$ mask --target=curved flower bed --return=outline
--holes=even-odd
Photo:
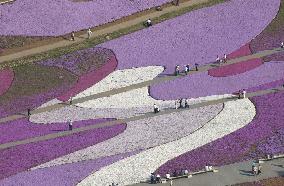
[[[16,175],[0,180],[0,185],[11,186],[19,185],[24,186],[50,185],[56,186],[69,185],[75,185],[83,179],[93,172],[98,170],[105,166],[107,166],[115,162],[133,155],[139,152],[131,152],[129,153],[119,154],[117,155],[101,158],[94,160],[80,162],[47,168],[34,170],[35,171],[28,171],[16,174]]]
[[[8,115],[27,111],[27,109],[32,109],[39,106],[44,103],[60,95],[64,92],[69,89],[76,80],[76,78],[71,74],[63,69],[59,69],[54,67],[44,67],[40,65],[28,64],[24,65],[17,66],[13,68],[14,74],[13,82],[8,91],[0,97],[0,116],[3,117]]]
[[[95,183],[99,186],[103,186],[109,183],[114,182],[125,185],[136,183],[149,177],[150,173],[156,170],[156,169],[167,161],[188,151],[196,148],[228,134],[241,128],[251,121],[255,115],[255,109],[253,104],[247,99],[240,100],[225,103],[224,109],[213,119],[204,126],[190,135],[177,140],[147,150],[103,168],[89,176],[77,185],[88,185],[91,183]]]
[[[193,66],[195,63],[202,64],[215,61],[216,55],[221,55],[230,53],[236,50],[252,39],[262,31],[271,21],[276,15],[279,8],[280,0],[273,0],[269,1],[265,0],[246,1],[242,0],[231,0],[231,1],[211,7],[200,9],[167,21],[161,23],[152,27],[133,33],[105,43],[101,44],[102,47],[112,49],[115,53],[119,62],[118,67],[120,69],[145,66],[149,66],[154,64],[167,67],[164,73],[173,73],[176,64],[184,65],[189,64]]]
[[[209,76],[206,72],[197,74],[173,81],[169,81],[162,84],[151,86],[150,93],[154,98],[159,99],[166,99],[164,100],[176,99],[180,97],[197,97],[211,95],[215,95],[235,92],[242,89],[246,89],[255,86],[267,83],[273,81],[278,80],[283,78],[284,70],[284,63],[266,63],[253,70],[240,74],[234,76],[217,78]]]
[[[6,68],[8,69],[4,69],[0,71],[0,96],[6,92],[8,90],[12,83],[13,82],[14,74],[13,70]]]
[[[4,5],[0,6],[1,17],[0,26],[0,33],[3,35],[15,35],[38,36],[57,36],[91,27],[97,26],[134,13],[159,5],[169,2],[171,0],[160,0],[150,1],[138,0],[134,1],[124,0],[117,1],[109,0],[99,1],[101,0],[96,0],[88,2],[82,2],[78,3],[67,0],[58,1],[52,0],[47,0],[43,1],[39,0],[23,0],[21,1],[16,1],[10,5]],[[82,12],[84,12],[84,16],[82,16]],[[12,15],[11,12],[15,12]]]
[[[117,61],[114,55],[112,58],[107,61],[105,65],[103,65],[100,69],[89,72],[79,77],[79,79],[75,85],[70,89],[58,98],[58,99],[62,101],[66,101],[70,98],[74,96],[87,88],[97,83],[113,71],[114,71],[117,65]]]
[[[37,123],[33,123],[24,118],[25,119],[21,119],[4,123],[1,123],[0,128],[0,134],[1,132],[0,141],[1,144],[13,141],[16,141],[34,137],[45,135],[58,132],[59,131],[63,131],[68,130],[68,124],[66,121],[63,123],[50,123],[46,125],[38,125]],[[77,121],[73,123],[73,127],[76,128],[82,127],[98,123],[109,121],[111,119],[91,119],[89,120]],[[60,116],[64,118],[64,115]]]
[[[156,100],[149,96],[148,87],[143,87],[121,93],[107,97],[88,101],[83,103],[77,104],[78,106],[92,108],[104,108],[102,109],[111,108],[109,109],[116,108],[122,109],[120,108],[128,109],[138,107],[145,107],[146,110],[152,110],[153,104],[155,103],[162,107],[170,107],[168,106],[174,107],[174,101],[168,101]],[[74,99],[103,92],[128,86],[148,81],[153,79],[165,69],[159,66],[147,66],[149,67],[131,68],[133,69],[118,70],[112,73],[101,81],[95,85],[77,95]]]
[[[253,69],[263,64],[262,60],[260,59],[251,59],[253,60],[249,60],[238,63],[233,64],[219,67],[217,68],[211,69],[208,71],[208,75],[215,77],[225,77],[240,74]],[[230,59],[231,59],[248,55],[252,54],[251,53],[249,46],[249,44],[246,44],[236,51],[235,51],[227,56],[228,61]]]
[[[254,39],[251,42],[250,46],[252,50],[253,53],[257,53],[257,52],[261,51],[278,47],[280,47],[280,43],[284,40],[284,33],[283,35],[284,29],[284,1],[282,0],[281,1],[281,5],[278,13],[274,20],[269,24],[265,30]],[[263,58],[265,62],[272,61],[284,61],[284,52],[279,52],[281,53],[274,54]]]
[[[284,104],[283,102],[284,96],[283,92],[276,93],[252,98],[252,100],[256,106],[257,114],[253,121],[245,127],[224,137],[203,146],[199,148],[186,153],[176,158],[169,161],[159,168],[156,172],[164,175],[168,172],[174,172],[172,171],[186,168],[190,170],[198,170],[203,168],[207,164],[215,166],[219,166],[245,160],[258,158],[268,153],[273,152],[282,153],[284,152],[283,143],[283,139],[278,139],[276,138],[278,131],[283,131],[283,120],[284,116],[283,109]],[[263,86],[271,86],[275,83],[271,83]],[[279,142],[281,144],[282,141],[282,146],[278,146]],[[268,144],[271,148],[267,148]]]
[[[203,125],[211,119],[216,115],[222,110],[222,104],[202,108],[190,110],[185,110],[181,112],[173,113],[166,115],[157,116],[136,121],[128,122],[127,127],[125,131],[119,135],[113,138],[101,143],[90,147],[59,158],[39,166],[35,168],[47,167],[62,164],[75,162],[92,159],[128,152],[139,150],[143,150],[172,141],[176,140],[182,137],[187,135],[198,128]]]
[[[59,157],[76,151],[101,142],[117,135],[125,130],[126,126],[125,124],[121,124],[113,126],[101,128],[87,131],[49,140],[32,143],[16,146],[12,148],[6,149],[0,151],[0,179],[11,176],[12,175],[26,170]],[[95,119],[92,124],[95,124]],[[84,120],[80,122],[85,123]]]

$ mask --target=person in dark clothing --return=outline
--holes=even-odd
[[[199,64],[195,63],[195,68],[197,72],[198,70],[198,68]]]
[[[28,109],[27,112],[28,112],[28,116],[32,115],[31,114],[31,109]]]
[[[182,101],[184,99],[181,99],[183,98],[179,99],[179,108],[183,108]]]
[[[176,4],[174,5],[179,6],[179,0],[176,0]]]
[[[73,122],[71,120],[68,125],[69,127],[70,132],[73,128]]]

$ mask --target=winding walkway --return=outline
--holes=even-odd
[[[168,81],[173,80],[177,78],[182,78],[185,76],[183,75],[177,76],[168,75],[164,76],[158,76],[158,77],[151,80],[132,85],[116,89],[114,89],[96,94],[90,95],[85,97],[74,99],[71,104],[76,104],[85,102],[87,101],[110,96],[125,92],[132,90],[149,86],[156,84],[162,83]],[[237,58],[232,59],[227,61],[227,63],[218,64],[214,63],[210,63],[206,65],[200,66],[198,71],[191,70],[188,74],[189,75],[206,71],[223,66],[233,64],[252,59],[265,57],[266,56],[284,51],[283,49],[279,48],[275,48],[270,50],[266,50],[253,54]],[[31,111],[31,114],[37,114],[54,110],[69,106],[69,103],[58,103],[56,104],[55,104],[44,107],[39,108],[35,110]],[[15,120],[26,117],[27,113],[18,113],[20,114],[13,115],[3,118],[0,119],[0,124],[6,122]]]
[[[11,142],[3,144],[0,145],[0,150],[10,148],[15,146],[22,145],[30,143],[52,139],[77,133],[94,129],[101,128],[109,126],[113,126],[122,123],[126,123],[139,120],[153,117],[161,115],[184,111],[188,109],[167,109],[169,110],[164,110],[156,114],[152,113],[146,113],[143,115],[136,116],[118,120],[107,122],[105,122],[94,125],[83,127],[77,128],[71,131],[64,131],[37,137]],[[239,98],[235,97],[232,97],[228,98],[223,98],[221,99],[204,102],[199,103],[191,105],[189,109],[199,108],[201,107],[223,103],[230,101],[236,100]],[[251,97],[278,92],[284,90],[283,86],[279,87],[277,87],[270,89],[263,90],[249,93],[247,95],[248,98]]]

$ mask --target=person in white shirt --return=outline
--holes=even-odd
[[[246,98],[246,92],[247,91],[243,90],[243,98]]]
[[[220,61],[220,59],[218,55],[217,54],[216,62],[219,63]]]
[[[224,63],[228,62],[227,61],[227,56],[228,55],[224,54]]]
[[[146,21],[147,28],[148,27],[152,26],[152,22],[150,18]]]
[[[160,111],[159,107],[155,104],[154,105],[154,113],[158,113]]]
[[[92,32],[90,28],[87,30],[88,39],[90,39],[90,38],[92,34]]]
[[[284,42],[281,42],[281,48],[284,48]]]
[[[170,179],[170,174],[168,172],[166,175],[166,179]]]

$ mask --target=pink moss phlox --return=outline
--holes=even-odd
[[[6,68],[0,71],[0,95],[4,94],[10,87],[12,83],[14,78],[14,74],[13,70],[9,68]]]
[[[259,66],[263,64],[262,60],[258,58],[257,59],[253,59],[237,63],[229,65],[219,67],[219,68],[212,69],[208,71],[208,75],[215,77],[225,77],[240,74],[258,67]],[[228,55],[228,60],[231,59],[240,57],[248,55],[252,54],[251,53],[251,51],[249,47],[249,44],[246,44],[236,51],[235,51]]]
[[[67,101],[69,98],[74,96],[84,90],[95,84],[114,71],[117,65],[117,60],[115,56],[112,56],[100,69],[89,72],[81,76],[80,77],[76,84],[69,90],[62,95],[57,98],[62,101]]]

